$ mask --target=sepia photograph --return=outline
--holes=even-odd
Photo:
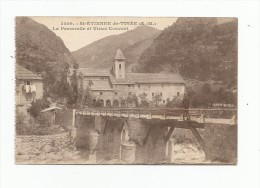
[[[81,17],[17,16],[15,20],[15,155],[15,164],[62,164],[143,165],[238,165],[238,125],[237,120],[238,96],[238,18],[231,17]]]

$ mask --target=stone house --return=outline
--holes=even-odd
[[[17,64],[16,65],[16,74],[15,72],[16,80],[16,109],[18,113],[22,113],[27,114],[27,110],[30,106],[32,101],[36,100],[37,99],[41,99],[43,96],[43,82],[42,77],[37,74],[32,72]]]

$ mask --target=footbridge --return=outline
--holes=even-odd
[[[92,143],[91,150],[103,153],[102,155],[112,152],[112,155],[118,155],[119,158],[127,163],[159,163],[166,160],[171,163],[172,147],[171,139],[175,128],[190,130],[196,140],[208,159],[217,160],[224,160],[232,162],[236,160],[237,109],[198,109],[160,108],[85,108],[75,110],[75,126],[78,128],[86,127],[85,131],[89,132],[84,136],[91,137],[90,132],[97,131],[96,143]]]

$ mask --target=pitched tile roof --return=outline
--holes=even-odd
[[[85,76],[110,76],[110,70],[108,69],[100,69],[84,68],[80,68],[79,71],[80,72]]]
[[[91,90],[98,90],[96,91],[102,90],[111,91],[114,89],[112,88],[111,87],[111,86],[108,80],[92,80],[92,84],[93,83],[91,87]]]
[[[83,73],[84,76],[110,77],[112,84],[126,84],[145,83],[157,83],[161,84],[165,83],[184,84],[185,82],[181,76],[179,74],[175,73],[126,73],[125,75],[125,79],[116,79],[114,75],[110,73],[110,70],[108,69],[94,69],[84,68],[80,68],[79,71]]]
[[[111,74],[110,77],[112,83],[115,84],[134,84],[135,83],[131,75],[126,73],[125,75],[125,79],[116,79],[116,77],[115,76]]]
[[[167,73],[160,74],[160,73],[127,73],[131,76],[135,83],[171,83],[180,84],[184,84],[185,82],[182,77],[178,74],[174,73],[171,74]]]
[[[17,79],[21,79],[36,80],[40,80],[43,78],[41,77],[37,74],[32,72],[17,64],[16,65],[16,77]]]

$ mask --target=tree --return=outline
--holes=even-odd
[[[168,98],[166,103],[166,107],[177,108],[181,108],[184,106],[182,105],[183,97],[181,96],[176,96],[171,100]]]
[[[140,106],[143,107],[149,107],[149,103],[146,98],[147,98],[147,94],[145,93],[143,93],[138,96],[139,97],[141,102]]]
[[[93,96],[91,92],[91,89],[90,89],[93,84],[94,83],[90,80],[89,80],[87,85],[84,89],[84,78],[82,74],[79,74],[78,79],[78,86],[77,91],[78,95],[77,98],[77,102],[80,106],[85,105],[89,107],[93,105]]]
[[[73,72],[72,77],[71,75],[70,82],[71,90],[70,94],[68,98],[68,105],[73,105],[77,103],[79,93],[78,90],[78,82],[77,69],[74,69]]]
[[[124,98],[120,97],[122,98],[119,99],[121,107],[125,107],[126,106],[126,102]]]
[[[155,94],[152,98],[152,102],[154,103],[157,108],[158,104],[158,103],[162,101],[161,95],[159,93],[155,93]]]
[[[50,103],[45,99],[40,99],[36,100],[34,103],[34,100],[31,104],[31,106],[28,110],[28,111],[32,117],[36,118],[42,110],[49,107],[50,105]]]
[[[136,108],[138,105],[138,99],[136,95],[134,94],[135,95],[129,94],[126,98],[125,100],[128,107],[129,105],[133,106],[133,104]]]
[[[92,106],[93,100],[93,98],[90,88],[87,86],[85,90],[83,92],[82,104],[88,106],[88,107]]]

